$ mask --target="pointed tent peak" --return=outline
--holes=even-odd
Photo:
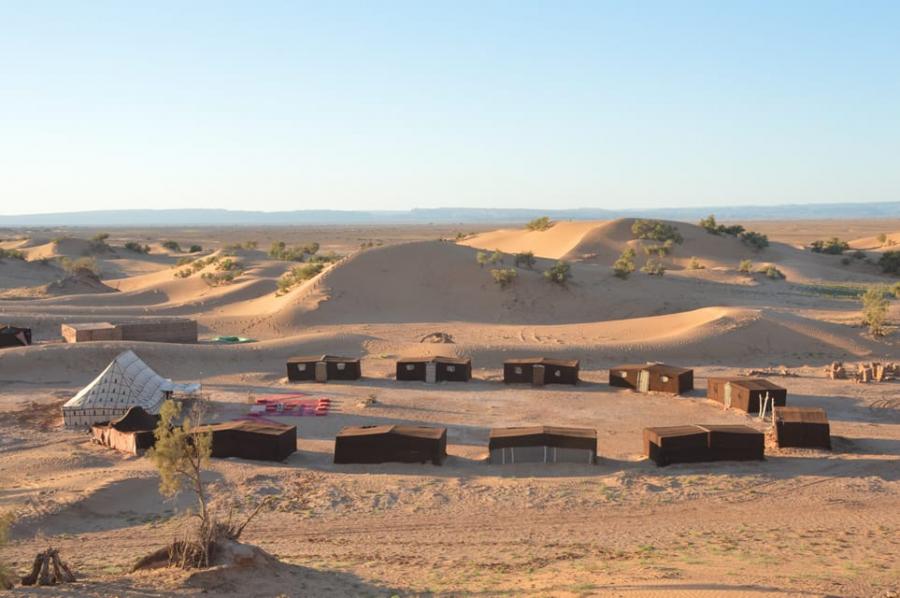
[[[140,405],[147,413],[157,414],[163,401],[173,393],[192,394],[200,390],[200,384],[176,384],[158,374],[130,349],[117,355],[98,377],[80,391],[62,407],[66,426],[78,426],[87,425],[116,418],[126,413],[129,408]]]

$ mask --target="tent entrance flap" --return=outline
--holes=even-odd
[[[431,361],[426,363],[425,374],[425,383],[436,383],[437,373],[437,362]]]
[[[640,370],[638,378],[638,387],[641,392],[649,392],[650,378],[650,372],[647,370]]]
[[[324,361],[320,361],[315,364],[315,382],[327,382],[327,363]]]
[[[544,384],[545,378],[545,365],[533,365],[532,374],[532,384],[536,386],[540,386]]]

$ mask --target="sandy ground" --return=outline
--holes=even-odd
[[[863,385],[824,379],[821,367],[832,360],[900,360],[895,334],[872,340],[859,325],[859,307],[845,290],[891,280],[860,259],[844,266],[838,257],[811,254],[800,247],[811,230],[823,237],[832,235],[822,223],[752,224],[769,235],[773,245],[761,253],[680,223],[685,242],[667,262],[670,269],[662,278],[635,273],[627,282],[613,278],[608,265],[626,246],[637,246],[625,221],[561,224],[542,234],[513,229],[479,232],[459,244],[436,239],[455,237],[453,228],[272,230],[114,231],[111,252],[98,257],[105,285],[118,290],[0,300],[0,320],[33,325],[38,345],[0,351],[0,510],[16,513],[11,544],[0,549],[0,558],[22,573],[38,550],[52,543],[83,578],[73,586],[18,594],[151,596],[207,593],[264,596],[521,595],[548,596],[887,596],[900,589],[900,395],[897,384]],[[326,418],[282,418],[298,427],[298,451],[284,464],[215,459],[208,476],[218,510],[244,512],[268,496],[275,506],[247,529],[246,539],[281,559],[278,567],[203,577],[177,572],[127,574],[134,560],[180,533],[190,496],[166,502],[158,495],[156,475],[148,459],[121,456],[92,445],[83,433],[61,430],[59,407],[124,348],[131,348],[162,374],[181,381],[202,381],[214,421],[244,415],[251,396],[288,391],[332,398],[336,409]],[[641,456],[641,431],[645,426],[691,423],[744,423],[766,431],[768,423],[705,400],[705,378],[750,368],[787,365],[798,376],[772,379],[788,387],[790,405],[824,406],[832,423],[834,452],[768,449],[766,462],[655,466]],[[446,425],[450,458],[444,465],[337,466],[331,463],[334,434],[343,426],[386,422]],[[600,462],[593,466],[494,466],[484,463],[489,427],[536,423],[594,427],[598,430]],[[106,343],[67,345],[56,342],[60,322],[179,314],[199,319],[203,339],[219,334],[246,334],[260,342],[231,347],[210,344]],[[698,387],[689,397],[646,396],[608,388],[606,370],[613,364],[654,359],[695,367]],[[170,238],[215,252],[229,243],[258,238],[260,249],[236,252],[246,271],[232,285],[210,287],[198,277],[174,277],[179,254],[164,251],[158,242]],[[50,284],[54,256],[85,252],[86,231],[56,244],[31,232],[29,238],[3,242],[34,254],[32,261],[4,260],[0,265],[7,290]],[[349,256],[317,278],[276,298],[275,281],[294,264],[270,259],[264,250],[276,239],[310,242]],[[505,356],[579,357],[583,382],[576,387],[519,388],[502,385],[500,367]],[[466,384],[398,383],[392,379],[394,357],[419,352],[471,355],[475,380]],[[364,379],[354,383],[286,384],[283,361],[290,355],[327,352],[362,356]],[[540,258],[533,272],[523,269],[510,289],[500,289],[474,260],[477,250],[532,251]],[[572,261],[574,278],[565,289],[544,281],[540,271],[560,257]],[[736,272],[740,259],[779,266],[788,280],[775,281]],[[886,222],[852,222],[853,239],[874,238]],[[131,238],[152,245],[150,256],[126,255],[120,244]],[[452,334],[454,344],[421,344],[419,339],[436,330]],[[703,271],[685,268],[692,255],[708,265]]]

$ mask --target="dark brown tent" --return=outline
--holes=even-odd
[[[376,425],[378,426],[344,427],[335,438],[334,462],[341,464],[354,463],[371,464],[388,462],[423,463],[430,461],[436,465],[441,465],[446,457],[446,428],[439,427],[406,426],[396,425]]]
[[[91,431],[94,441],[102,445],[124,452],[136,455],[148,449],[152,448],[155,443],[154,432],[161,416],[148,413],[140,406],[131,407],[122,417],[107,423],[99,423],[91,426]]]
[[[396,363],[396,380],[411,381],[436,382],[453,381],[466,382],[471,379],[471,360],[467,358],[462,358],[438,356],[424,356],[399,359]]]
[[[644,454],[660,466],[676,463],[684,463],[731,460],[760,460],[764,458],[764,434],[750,427],[741,425],[690,425],[667,427],[644,428]]]
[[[12,347],[27,346],[32,344],[32,332],[30,328],[24,328],[7,325],[0,326],[0,348]]]
[[[356,358],[343,357],[331,355],[319,355],[317,356],[306,356],[290,358],[287,362],[287,376],[290,381],[312,381],[325,382],[329,380],[358,380],[361,375],[360,359]]]
[[[693,370],[685,368],[658,363],[649,363],[645,364],[629,364],[617,366],[609,370],[609,382],[610,386],[626,388],[640,392],[660,392],[674,394],[682,394],[693,390]]]
[[[253,460],[283,461],[296,451],[297,432],[296,426],[258,421],[239,420],[235,421],[199,426],[193,430],[197,433],[212,433],[212,456],[218,458],[234,457]]]
[[[825,409],[813,407],[775,407],[774,412],[776,439],[778,447],[818,448],[831,450],[830,427]]]
[[[494,464],[575,462],[576,463],[595,463],[597,455],[597,434],[595,429],[548,426],[494,428],[490,431],[489,444],[489,463]]]
[[[717,377],[708,379],[707,388],[707,397],[728,407],[734,408],[749,413],[758,413],[766,395],[770,397],[769,406],[785,406],[787,390],[765,379],[741,377]]]
[[[504,362],[504,383],[527,383],[535,385],[556,384],[577,384],[579,377],[579,360],[551,359],[542,357],[538,358],[510,359]]]

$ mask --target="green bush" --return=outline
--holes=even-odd
[[[884,273],[892,273],[896,274],[900,269],[900,251],[885,251],[880,257],[877,263],[881,268]]]
[[[887,240],[887,235],[884,233],[879,233],[876,238],[882,247],[886,244]]]
[[[837,237],[833,237],[825,241],[819,240],[813,241],[810,245],[811,252],[820,253],[835,255],[839,255],[849,249],[849,243],[840,239]]]
[[[565,286],[572,276],[570,265],[564,261],[561,260],[556,262],[557,263],[543,272],[544,278],[554,283]]]
[[[320,247],[318,243],[314,242],[301,246],[287,246],[284,241],[276,241],[271,246],[268,255],[274,259],[285,261],[303,261],[306,256],[316,254]]]
[[[660,245],[644,245],[643,249],[646,255],[650,256],[653,255],[660,258],[668,256],[673,251],[673,243],[671,239]]]
[[[495,282],[500,285],[501,288],[505,288],[512,284],[517,277],[518,273],[514,268],[503,268],[501,269],[492,269],[490,272]]]
[[[861,297],[863,320],[869,331],[874,336],[884,336],[885,330],[889,305],[886,295],[890,292],[884,287],[874,286],[867,289],[865,293]]]
[[[203,249],[201,245],[197,244],[192,244],[187,252],[192,253],[198,253],[202,251],[203,251]]]
[[[767,236],[763,234],[750,231],[744,231],[738,235],[742,242],[757,251],[761,250],[769,246],[769,242]]]
[[[19,250],[13,249],[8,249],[0,248],[0,259],[7,259],[5,258],[23,260],[25,259],[25,254]]]
[[[532,269],[536,263],[536,260],[533,252],[530,251],[526,252],[522,252],[514,254],[514,265],[517,267],[521,267],[523,266],[528,269]]]
[[[307,261],[310,263],[318,263],[323,264],[336,262],[343,258],[343,256],[333,251],[331,251],[326,254],[318,254],[309,256]]]
[[[775,280],[784,280],[786,277],[784,273],[779,270],[775,265],[769,265],[762,270],[767,278]]]
[[[752,273],[753,269],[753,265],[750,259],[746,259],[740,261],[738,268],[739,272],[747,274]]]
[[[641,269],[641,271],[649,275],[658,276],[663,276],[666,270],[665,266],[658,258],[650,257]]]
[[[311,279],[323,271],[325,264],[322,262],[311,262],[305,264],[293,267],[289,272],[284,275],[276,282],[277,286],[276,295],[284,294],[294,286],[304,281]]]
[[[476,261],[482,269],[489,262],[490,256],[486,252],[482,251],[478,251],[475,257]]]
[[[900,282],[896,282],[891,288],[891,292],[894,296],[896,298],[900,299]]]
[[[690,270],[694,270],[705,269],[705,267],[696,256],[691,257],[688,267]]]
[[[545,231],[551,228],[555,223],[551,221],[549,217],[544,216],[542,217],[536,218],[531,221],[526,225],[526,229],[530,231]]]
[[[632,226],[632,233],[637,239],[641,239],[657,241],[663,243],[670,241],[675,244],[679,244],[683,243],[683,238],[676,226],[657,220],[653,220],[637,219]]]
[[[498,250],[494,250],[489,259],[489,264],[504,264],[504,254]]]
[[[128,241],[124,243],[124,248],[130,251],[143,254],[146,254],[150,252],[150,248],[149,245],[142,245],[138,242],[132,241]]]
[[[181,248],[179,243],[175,241],[170,240],[166,240],[161,243],[162,247],[170,251],[175,252],[181,252]]]
[[[636,254],[635,250],[629,246],[622,253],[618,259],[613,263],[613,272],[615,276],[623,280],[627,279],[636,268],[634,261]]]
[[[72,275],[86,273],[91,274],[95,276],[99,276],[100,270],[95,258],[91,257],[81,257],[74,260],[64,256],[61,261],[61,265],[68,275]]]
[[[714,215],[711,215],[706,218],[699,221],[699,226],[705,229],[708,233],[716,235],[724,235],[737,236],[745,231],[744,227],[740,225],[736,225],[728,226],[717,224]]]

